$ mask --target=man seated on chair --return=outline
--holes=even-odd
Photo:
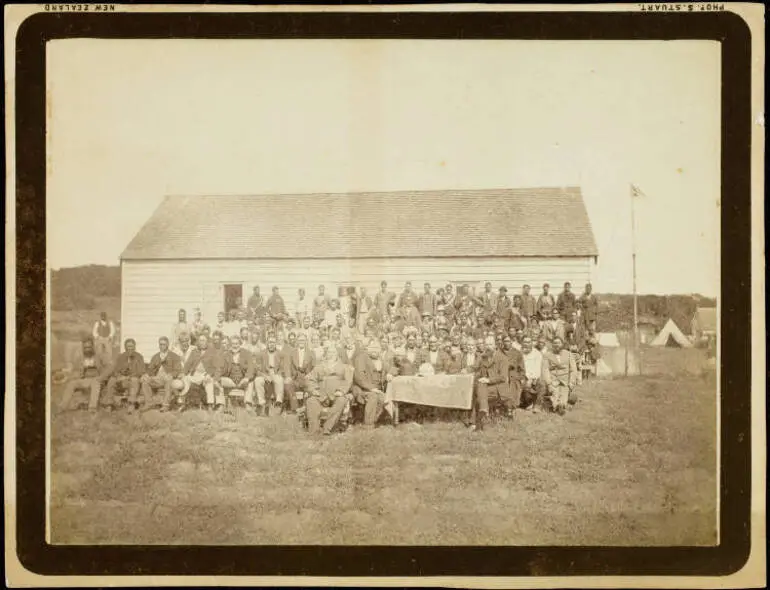
[[[578,374],[574,356],[567,350],[563,348],[563,342],[561,338],[557,337],[552,340],[552,350],[544,355],[543,361],[548,391],[551,395],[551,405],[553,410],[561,415],[565,414],[568,402],[574,404],[573,391],[577,383]]]
[[[428,350],[421,355],[420,363],[421,365],[426,364],[430,365],[433,369],[434,374],[438,374],[447,373],[447,366],[450,360],[445,351],[439,349],[439,342],[436,335],[430,335],[428,338]]]
[[[509,415],[512,407],[508,384],[508,363],[506,357],[496,349],[496,342],[494,336],[488,336],[484,341],[484,350],[477,364],[475,384],[476,403],[474,404],[475,418],[474,430],[481,431],[488,420],[490,397],[502,403]]]
[[[117,357],[112,367],[107,373],[108,379],[105,404],[111,411],[114,407],[114,397],[117,390],[127,391],[128,395],[128,410],[131,414],[138,406],[138,394],[140,386],[140,381],[145,372],[145,363],[143,357],[136,350],[136,341],[132,338],[127,338],[124,344],[125,351]]]
[[[373,429],[384,408],[386,376],[387,372],[381,357],[381,347],[379,341],[373,339],[368,345],[366,351],[360,351],[353,360],[353,381],[352,390],[354,398],[358,404],[364,406],[364,426]]]
[[[308,349],[308,342],[305,333],[300,333],[296,340],[296,346],[291,352],[287,360],[289,376],[284,385],[285,395],[288,399],[289,413],[295,414],[298,407],[297,391],[307,393],[307,377],[311,372],[316,363],[315,354]]]
[[[206,394],[206,401],[207,407],[221,409],[224,403],[224,399],[221,387],[221,379],[223,367],[223,356],[219,350],[210,345],[208,337],[201,333],[197,341],[197,353],[193,352],[184,366],[184,378],[185,386],[182,393],[186,395],[192,385],[203,387]]]
[[[89,411],[95,412],[98,408],[101,387],[104,380],[104,374],[109,368],[101,356],[97,355],[93,339],[90,335],[82,341],[80,354],[72,361],[72,369],[77,371],[76,375],[67,382],[63,396],[58,407],[59,411],[64,411],[69,409],[74,392],[78,390],[85,390],[90,394],[88,407]]]
[[[181,391],[182,382],[178,379],[182,372],[182,365],[181,358],[175,353],[169,350],[169,340],[164,336],[159,338],[159,351],[152,356],[146,372],[141,378],[141,387],[144,399],[144,410],[149,409],[155,405],[154,395],[156,391],[162,391],[161,412],[167,412],[174,394],[174,381]]]
[[[306,412],[310,434],[317,434],[321,432],[325,435],[330,435],[353,397],[350,392],[353,376],[353,369],[339,360],[336,349],[331,346],[326,348],[323,361],[314,366],[305,379],[305,385],[308,396],[306,403]],[[321,416],[323,408],[329,408],[322,430],[321,425]]]
[[[522,356],[524,361],[525,377],[522,387],[521,404],[524,409],[534,413],[538,413],[542,404],[545,393],[545,382],[543,378],[543,354],[538,350],[533,347],[532,337],[526,335],[522,340]]]
[[[257,372],[254,383],[260,413],[265,415],[267,408],[266,387],[269,383],[273,388],[274,408],[278,414],[282,414],[286,378],[289,377],[289,371],[283,354],[277,350],[276,336],[269,336],[267,343],[267,349],[261,353],[259,362],[257,364]]]
[[[255,367],[252,354],[247,349],[243,348],[240,336],[234,335],[231,339],[231,349],[224,352],[221,382],[225,398],[234,389],[242,389],[244,396],[244,404],[247,410],[253,410],[254,385]]]

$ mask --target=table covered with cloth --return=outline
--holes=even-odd
[[[385,410],[392,414],[395,405],[396,412],[398,402],[430,406],[456,409],[471,410],[472,404],[474,375],[470,374],[449,375],[443,374],[426,376],[398,376],[393,378],[388,385],[385,398]]]

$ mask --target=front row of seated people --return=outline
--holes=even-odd
[[[205,393],[205,406],[220,412],[227,406],[227,396],[240,391],[246,409],[262,417],[271,411],[297,413],[302,398],[310,432],[330,434],[352,403],[362,407],[364,425],[371,428],[377,423],[385,406],[388,384],[394,377],[420,375],[427,364],[434,373],[475,375],[471,427],[482,430],[493,404],[510,417],[518,407],[535,412],[546,406],[562,415],[575,400],[573,393],[580,377],[574,355],[564,348],[561,337],[552,338],[550,349],[538,350],[526,334],[517,343],[510,334],[497,341],[494,336],[465,341],[460,348],[440,348],[436,335],[429,338],[427,348],[417,348],[414,335],[407,336],[405,346],[385,349],[376,337],[346,343],[325,340],[319,354],[309,349],[306,334],[300,333],[293,346],[285,344],[279,351],[275,336],[269,336],[265,348],[246,349],[239,335],[232,336],[226,349],[214,347],[206,334],[200,334],[192,346],[189,333],[181,333],[175,350],[170,350],[168,337],[159,338],[157,351],[147,364],[130,337],[124,344],[125,351],[107,366],[96,353],[92,338],[83,340],[78,374],[68,382],[59,408],[69,409],[75,390],[85,390],[89,396],[89,410],[96,411],[100,404],[110,411],[114,409],[117,393],[127,399],[129,414],[139,409],[139,393],[143,398],[143,410],[160,405],[160,411],[166,412],[176,403],[180,411],[187,408],[193,386]],[[325,409],[326,419],[321,431],[321,417]]]

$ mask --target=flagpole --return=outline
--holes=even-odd
[[[633,325],[634,351],[638,346],[638,310],[637,293],[636,270],[636,243],[635,234],[636,230],[635,217],[635,206],[636,194],[634,185],[632,183],[631,188],[631,225],[632,247],[632,263],[633,285]]]

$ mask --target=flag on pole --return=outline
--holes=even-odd
[[[632,192],[632,196],[635,197],[646,197],[646,196],[640,188],[634,184],[631,185]]]

